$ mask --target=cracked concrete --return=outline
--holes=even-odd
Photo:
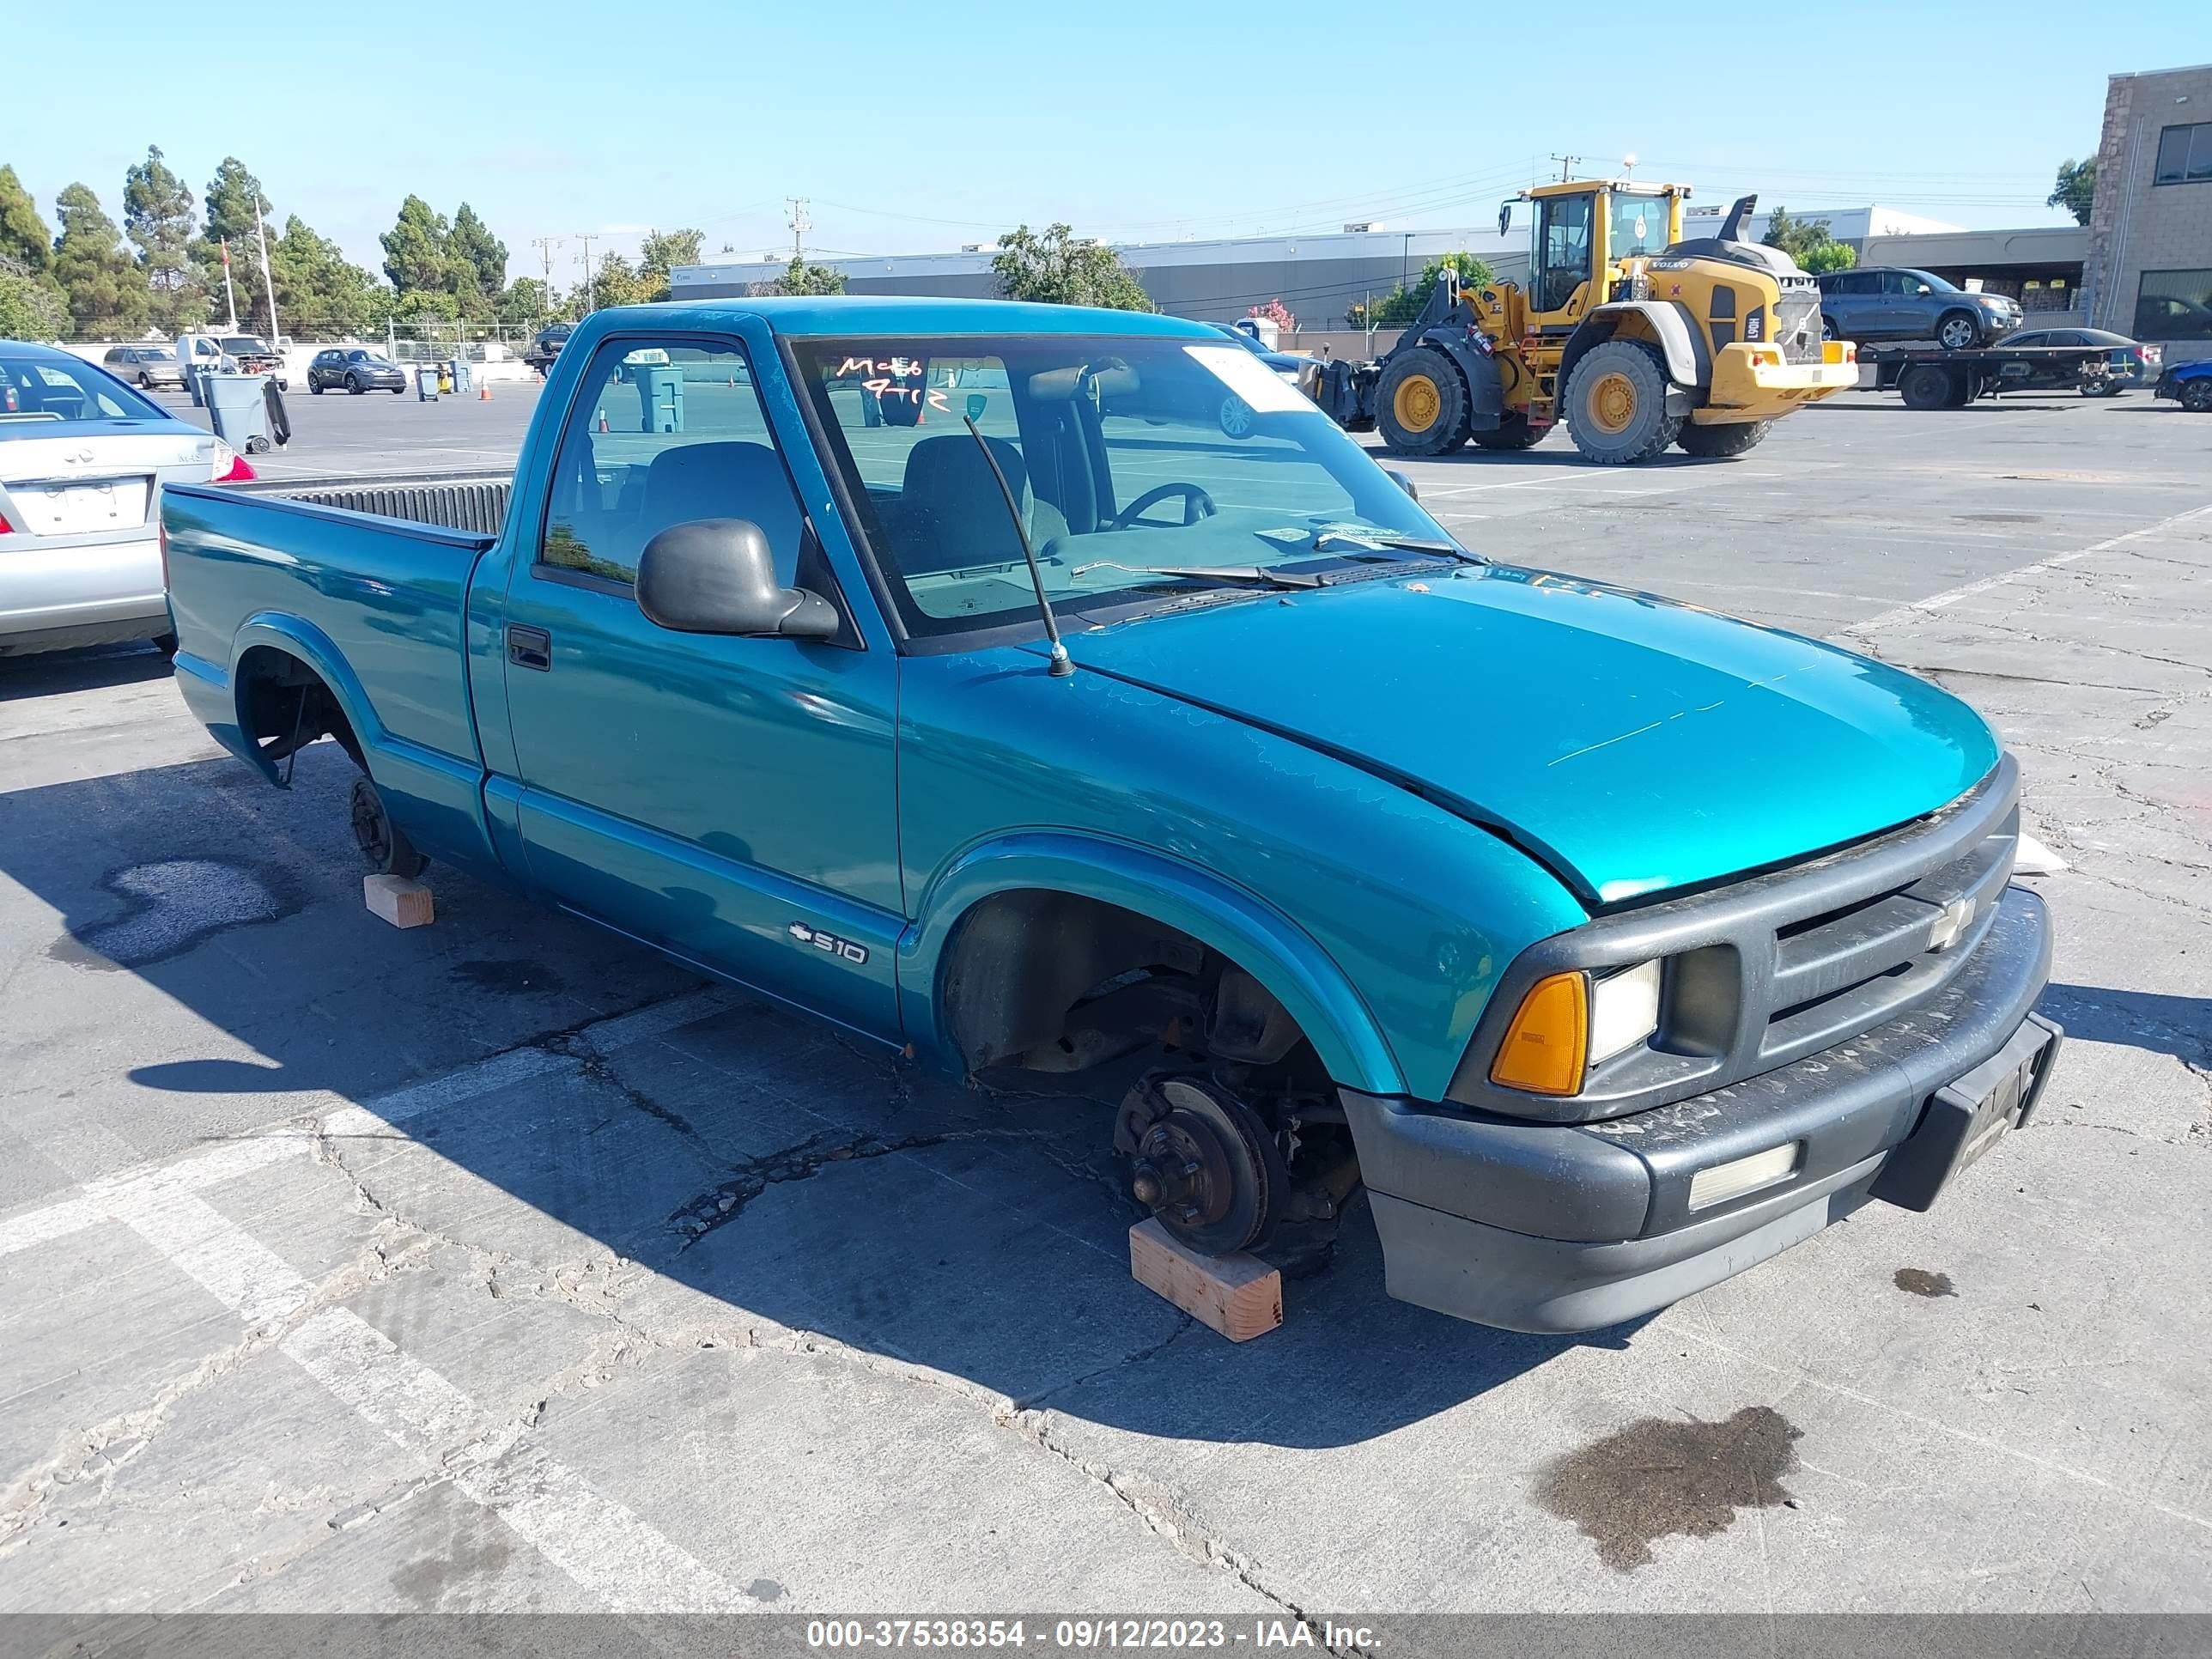
[[[1741,463],[1619,476],[1528,457],[1417,464],[1423,495],[1477,546],[1847,639],[1968,696],[2023,758],[2028,824],[2075,867],[2039,882],[2060,928],[2051,1011],[2071,1032],[2039,1128],[2001,1146],[1928,1216],[1878,1207],[1647,1322],[1577,1341],[1484,1332],[1389,1302],[1364,1205],[1325,1270],[1292,1285],[1283,1330],[1235,1349],[1128,1279],[1128,1206],[1106,1147],[1114,1091],[967,1089],[733,995],[706,998],[696,1019],[633,1038],[608,1019],[692,989],[667,965],[442,872],[438,926],[403,935],[363,917],[339,806],[349,771],[326,744],[303,754],[295,795],[274,796],[212,749],[127,654],[21,671],[0,708],[0,972],[11,1013],[0,1048],[0,1611],[604,1609],[618,1583],[499,1506],[521,1481],[617,1507],[617,1534],[675,1547],[744,1604],[791,1610],[1148,1609],[1282,1617],[1453,1609],[2203,1609],[2212,1577],[2212,1453],[2203,1444],[2212,1169],[2212,961],[2202,886],[2212,849],[2212,664],[2201,436],[2130,401],[1917,414],[1872,401],[1808,411]],[[1651,1541],[1651,1565],[1617,1568],[1537,1498],[1547,1469],[1652,1418],[1717,1424],[1771,1410],[1799,1430],[1790,1504]],[[136,969],[88,974],[49,948],[113,918],[104,872],[245,852],[276,867],[304,902]],[[398,1442],[298,1358],[300,1332],[340,1315],[390,1347],[452,1431]],[[352,1105],[419,1087],[418,1110],[391,1125]],[[175,1173],[219,1151],[233,1172],[197,1185]],[[1899,1295],[1905,1269],[1953,1293]]]

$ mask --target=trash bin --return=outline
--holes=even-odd
[[[448,366],[453,391],[458,396],[467,396],[473,391],[471,366],[466,356],[457,356],[450,360]]]
[[[267,386],[272,377],[266,374],[222,374],[210,373],[204,380],[204,393],[215,434],[239,452],[264,453],[274,446],[267,404]]]
[[[440,394],[438,371],[434,365],[425,363],[418,365],[416,372],[418,401],[437,401]]]
[[[629,369],[637,386],[641,404],[641,430],[650,433],[676,433],[684,430],[684,383],[681,368],[672,364],[630,364]]]
[[[193,407],[204,407],[206,404],[204,391],[204,377],[208,372],[204,367],[195,363],[186,365],[185,374]]]

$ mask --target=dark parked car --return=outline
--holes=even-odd
[[[568,323],[556,323],[540,331],[524,351],[523,359],[526,365],[546,374],[575,326]]]
[[[2079,358],[2069,356],[2054,361],[2048,370],[2031,374],[2025,383],[2031,387],[2077,386],[2084,396],[2116,396],[2127,388],[2143,386],[2152,380],[2164,356],[2160,346],[2145,345],[2112,331],[2080,328],[2023,329],[1998,343],[2003,348],[2067,348],[2089,346],[2107,348],[2103,373],[2084,373]]]
[[[182,367],[173,351],[164,346],[118,346],[106,352],[102,364],[118,378],[145,389],[163,386],[181,388],[183,382]]]
[[[2023,313],[2018,303],[2006,295],[1968,292],[1929,272],[1905,268],[1875,267],[1830,272],[1815,276],[1820,296],[1823,337],[1864,343],[1905,340],[1933,340],[1947,350],[1965,350],[1991,343],[2020,325]]]
[[[405,373],[397,363],[363,348],[330,348],[319,352],[308,365],[307,381],[310,392],[319,395],[329,388],[341,386],[356,396],[374,389],[403,393],[408,383]]]

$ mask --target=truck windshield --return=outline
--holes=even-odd
[[[1211,567],[1248,584],[1255,571],[1332,572],[1371,562],[1432,557],[1403,543],[1449,546],[1450,537],[1304,396],[1240,345],[1216,338],[1036,337],[796,341],[795,356],[869,541],[910,633],[944,635],[1018,622],[1034,615],[1035,595],[1000,485],[964,419],[974,419],[1016,497],[1054,609],[1066,616],[1185,595]]]

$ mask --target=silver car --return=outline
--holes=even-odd
[[[52,348],[0,339],[0,656],[139,639],[173,644],[159,539],[159,494],[165,483],[241,482],[254,476],[243,460],[205,430],[174,417],[98,366]]]
[[[105,353],[102,365],[120,379],[148,390],[159,386],[183,388],[183,368],[173,350],[166,346],[117,346]]]

